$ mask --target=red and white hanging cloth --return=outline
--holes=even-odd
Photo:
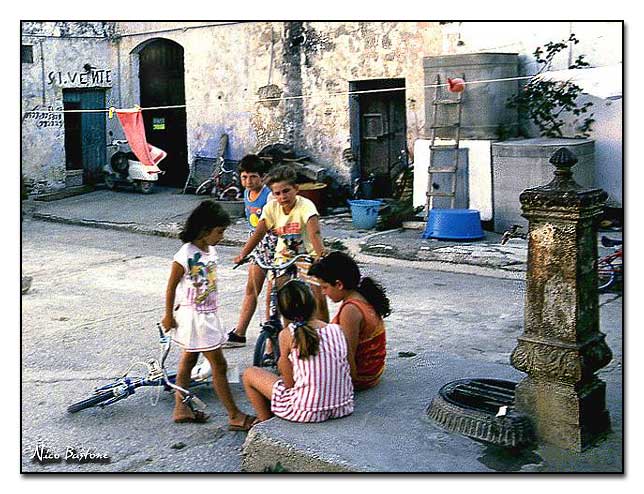
[[[115,111],[124,130],[125,136],[132,151],[141,163],[154,168],[148,172],[162,171],[156,165],[167,157],[167,152],[149,144],[146,139],[144,124],[142,116],[142,112],[140,108],[134,109],[119,109]]]

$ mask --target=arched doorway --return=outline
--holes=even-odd
[[[142,107],[185,105],[184,66],[184,51],[182,46],[173,41],[165,39],[155,39],[146,42],[135,50],[139,56],[140,103]],[[159,184],[177,187],[183,187],[188,174],[186,118],[185,108],[148,110],[143,112],[146,136],[149,143],[166,151],[169,155],[159,165],[166,173],[160,177]]]

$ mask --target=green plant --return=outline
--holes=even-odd
[[[501,124],[497,127],[496,135],[497,133],[497,139],[500,141],[504,141],[508,139],[510,137],[511,133],[509,125]]]
[[[414,208],[413,203],[413,167],[409,166],[394,180],[392,194],[394,201],[386,206],[380,213],[380,217],[376,227],[377,230],[381,231],[395,229],[401,227],[404,221],[413,220],[418,212],[424,208],[422,206]]]
[[[282,473],[289,472],[289,470],[283,467],[279,461],[278,461],[275,466],[268,466],[264,468],[264,473]]]
[[[380,212],[380,220],[377,224],[376,228],[378,231],[382,231],[400,228],[404,221],[414,220],[416,214],[424,208],[421,206],[414,208],[411,199],[398,202],[393,202]]]
[[[543,79],[540,75],[550,69],[555,56],[568,47],[569,43],[576,44],[580,43],[574,33],[566,40],[557,43],[549,42],[542,47],[537,47],[533,54],[539,67],[535,75],[518,94],[508,98],[508,107],[517,108],[519,112],[527,114],[530,119],[539,129],[541,137],[565,137],[563,131],[565,123],[564,116],[571,114],[577,117],[585,117],[579,126],[574,137],[589,137],[592,125],[595,120],[589,110],[593,105],[591,101],[579,106],[576,101],[583,89],[570,81],[556,81]],[[580,54],[568,69],[577,69],[590,66]]]

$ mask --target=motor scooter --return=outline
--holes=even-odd
[[[136,190],[144,194],[149,194],[152,190],[155,182],[158,181],[158,176],[165,172],[155,166],[143,165],[132,152],[126,140],[113,139],[107,147],[107,154],[109,161],[103,168],[104,174],[104,182],[108,189],[115,190],[118,185],[127,184],[133,185]]]

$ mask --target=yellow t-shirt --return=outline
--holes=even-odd
[[[289,214],[285,214],[280,204],[276,201],[270,201],[264,206],[260,220],[264,220],[268,229],[278,236],[275,259],[278,264],[284,262],[289,258],[301,253],[307,253],[312,256],[317,256],[306,227],[308,221],[311,217],[319,214],[313,202],[308,199],[297,195],[295,205]]]

